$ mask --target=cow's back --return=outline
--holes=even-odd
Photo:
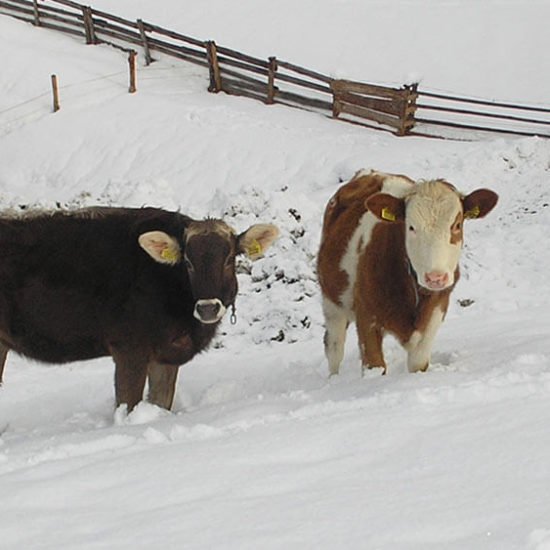
[[[136,276],[136,269],[149,265],[155,267],[141,250],[137,240],[140,233],[154,229],[162,229],[175,233],[184,231],[185,220],[183,216],[154,209],[130,209],[116,208],[110,213],[89,216],[87,212],[46,214],[15,218],[0,219],[0,287],[0,292],[5,294],[4,285],[21,289],[37,278],[54,287],[66,285],[76,288],[88,288],[107,295],[128,289],[128,282]]]

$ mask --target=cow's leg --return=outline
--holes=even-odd
[[[153,362],[148,365],[148,374],[149,388],[148,401],[163,408],[170,410],[174,397],[178,372],[178,366]]]
[[[143,398],[143,394],[147,373],[147,367],[148,359],[136,351],[126,348],[124,349],[111,349],[113,359],[115,363],[115,387],[116,403],[117,407],[125,403],[129,413]]]
[[[9,348],[4,345],[5,344],[0,343],[0,386],[2,385],[3,381],[3,373],[6,360],[8,351],[9,351]]]
[[[409,372],[426,371],[429,366],[432,348],[435,337],[444,317],[444,313],[439,307],[430,311],[421,330],[415,330],[411,337],[405,346],[408,352],[408,368]]]
[[[331,301],[323,296],[323,309],[325,320],[325,328],[324,343],[325,353],[329,366],[329,372],[330,376],[338,374],[340,365],[344,355],[344,349],[347,329],[349,324],[348,318],[344,309],[336,305]]]
[[[386,365],[383,354],[383,330],[381,326],[375,322],[374,318],[363,316],[358,316],[356,322],[359,342],[362,360],[362,369],[363,375],[366,369],[382,368],[385,375],[386,372]]]

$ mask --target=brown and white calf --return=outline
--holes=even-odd
[[[463,241],[463,221],[468,218],[482,218],[492,210],[498,199],[497,194],[487,189],[480,189],[464,196],[451,184],[441,179],[416,182],[406,176],[360,171],[331,198],[325,210],[321,243],[318,259],[318,274],[323,297],[323,310],[326,324],[325,351],[331,375],[337,374],[343,357],[346,332],[350,322],[356,322],[363,369],[379,367],[386,371],[382,342],[385,333],[393,334],[408,352],[408,368],[411,373],[428,369],[434,338],[447,312],[450,295],[459,277],[459,262]]]

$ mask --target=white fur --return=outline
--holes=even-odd
[[[373,229],[378,221],[376,217],[367,211],[361,218],[352,236],[347,245],[346,250],[342,257],[340,264],[340,269],[348,275],[348,285],[340,297],[340,301],[353,320],[353,315],[352,311],[355,285],[357,278],[357,270],[359,257],[371,239]]]
[[[218,322],[224,315],[226,311],[226,308],[220,300],[216,298],[217,299],[201,299],[196,302],[193,314],[195,318],[205,324],[210,324]],[[210,320],[203,320],[198,311],[198,305],[219,305],[219,310],[218,315],[214,318]]]
[[[407,254],[416,273],[419,284],[426,286],[425,276],[430,273],[441,273],[447,275],[447,286],[454,284],[454,274],[461,252],[462,243],[451,244],[451,226],[462,208],[458,195],[442,183],[432,182],[426,182],[418,185],[417,189],[407,198],[405,226]],[[410,230],[410,226],[414,228],[414,232]]]
[[[385,177],[382,188],[381,192],[389,194],[398,198],[402,198],[408,195],[414,187],[414,182],[413,182],[407,178],[399,176],[385,174],[377,172],[373,173]]]
[[[329,366],[329,372],[331,376],[338,374],[340,365],[343,359],[347,329],[349,322],[349,316],[347,311],[343,308],[335,304],[327,298],[323,296],[322,304],[325,321],[326,332],[325,333],[325,354],[327,358]]]

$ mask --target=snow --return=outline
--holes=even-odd
[[[365,548],[372,550],[486,550],[549,550],[550,420],[550,249],[544,240],[550,229],[550,140],[488,137],[472,142],[395,137],[296,110],[206,92],[207,72],[165,58],[138,71],[138,93],[129,95],[125,54],[0,17],[0,51],[5,52],[0,82],[0,203],[3,208],[146,204],[181,210],[194,216],[222,215],[240,231],[257,222],[275,222],[283,233],[264,260],[240,262],[236,326],[226,320],[212,348],[181,368],[175,406],[171,413],[143,402],[129,415],[114,410],[113,367],[109,359],[59,366],[41,365],[10,354],[0,396],[0,549],[137,549],[155,546],[196,549]],[[543,24],[549,9],[547,2],[402,2],[277,2],[210,3],[162,1],[150,2],[98,0],[94,6],[128,17],[139,17],[257,55],[273,55],[341,76],[397,83],[416,71],[431,86],[498,99],[543,101],[548,79],[542,65],[549,39]],[[403,350],[390,338],[384,343],[389,373],[361,376],[355,334],[350,328],[341,375],[329,380],[322,348],[323,325],[314,265],[324,206],[339,184],[361,168],[374,168],[418,178],[444,177],[465,191],[488,186],[500,194],[500,202],[487,219],[468,222],[460,282],[437,340],[429,372],[409,375]],[[62,110],[51,115],[49,76],[59,74]],[[378,45],[390,19],[393,29],[383,48],[367,48],[369,36]]]
[[[544,86],[537,85],[541,75],[547,71],[546,59],[540,52],[549,50],[550,42],[546,27],[550,12],[550,6],[546,0],[484,0],[369,0],[280,0],[276,2],[265,0],[241,0],[238,6],[224,0],[211,0],[208,5],[198,2],[177,3],[172,0],[157,0],[154,4],[145,0],[97,0],[93,6],[108,11],[115,6],[118,13],[132,20],[139,18],[173,29],[175,21],[181,21],[181,32],[201,40],[214,39],[217,43],[266,59],[273,56],[337,77],[399,86],[420,79],[425,88],[498,99],[533,101],[544,103],[548,101]]]

